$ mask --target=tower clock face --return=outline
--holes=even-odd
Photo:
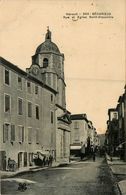
[[[39,72],[39,68],[35,67],[33,67],[32,72],[34,75],[38,75]]]

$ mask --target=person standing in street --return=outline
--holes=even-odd
[[[49,166],[52,167],[53,157],[51,154],[49,157]]]
[[[6,165],[7,166],[6,160],[6,156],[4,156],[4,157],[3,170],[6,171],[7,169]]]
[[[96,155],[95,157],[95,152],[93,152],[93,160],[95,163],[95,159]]]
[[[44,156],[43,161],[43,166],[47,165],[46,164],[46,156]]]

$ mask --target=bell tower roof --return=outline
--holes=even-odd
[[[42,53],[49,52],[60,54],[60,51],[57,45],[51,41],[51,30],[50,32],[49,27],[47,27],[47,32],[45,36],[45,41],[38,46],[36,50],[36,54]]]

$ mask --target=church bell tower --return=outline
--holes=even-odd
[[[60,51],[56,44],[52,42],[51,38],[52,40],[51,32],[48,27],[45,37],[45,41],[38,46],[36,50],[35,55],[32,56],[32,63],[31,67],[33,70],[34,71],[30,71],[36,78],[40,80],[45,84],[47,85],[56,91],[57,91],[57,104],[65,109],[66,107],[65,89],[66,85],[64,79],[64,54],[60,53]]]

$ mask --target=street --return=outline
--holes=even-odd
[[[72,164],[63,167],[49,168],[48,169],[32,173],[27,173],[20,176],[18,176],[11,181],[11,178],[6,179],[3,181],[1,186],[2,190],[2,194],[29,194],[40,195],[38,194],[46,195],[50,194],[51,195],[82,195],[80,194],[87,195],[113,195],[115,194],[113,190],[113,182],[112,182],[108,167],[104,158],[101,158],[97,157],[95,162],[92,161],[92,159],[84,161],[76,162]],[[24,179],[32,182],[34,183],[28,184],[27,185],[27,189],[23,192],[19,191],[18,189],[19,179]]]

